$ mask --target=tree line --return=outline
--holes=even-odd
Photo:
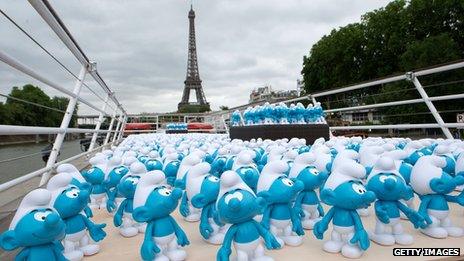
[[[302,74],[306,93],[312,93],[392,75],[457,60],[464,58],[464,0],[397,0],[390,3],[386,7],[364,14],[359,22],[347,25],[333,30],[312,46],[308,55],[303,58]],[[403,81],[350,92],[349,94],[339,94],[320,99],[325,108],[333,108],[419,98],[419,94],[412,83]],[[464,69],[419,78],[430,96],[460,93],[464,90]],[[383,116],[383,123],[412,123],[435,122],[424,103],[411,105],[390,107],[378,110]],[[446,122],[456,122],[456,114],[462,107],[456,102],[452,103],[444,101],[434,103]]]
[[[5,125],[39,126],[54,127],[60,127],[64,112],[66,110],[69,99],[65,97],[57,97],[59,96],[49,97],[40,87],[27,84],[22,87],[13,87],[7,98],[5,103],[0,102],[0,124]],[[73,127],[77,126],[77,104],[69,126]],[[43,106],[38,106],[34,104],[38,104]]]

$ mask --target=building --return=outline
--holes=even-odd
[[[273,90],[271,86],[269,85],[265,85],[267,86],[260,87],[253,90],[250,94],[250,95],[249,103],[264,102],[262,101],[271,102],[277,102],[283,100],[295,98],[299,96],[298,90],[281,90],[277,91]]]

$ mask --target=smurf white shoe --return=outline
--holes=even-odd
[[[360,246],[349,244],[345,244],[342,248],[341,252],[343,256],[347,257],[348,258],[352,258],[354,259],[359,258],[362,256],[363,252],[359,247]]]

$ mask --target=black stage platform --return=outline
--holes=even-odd
[[[246,126],[230,127],[229,134],[230,132],[230,138],[233,139],[249,140],[258,138],[275,140],[277,139],[286,138],[290,139],[295,137],[298,138],[302,138],[306,139],[306,144],[312,144],[317,139],[321,137],[325,138],[327,141],[330,137],[329,130],[329,126],[326,124],[288,124],[284,125],[260,125]]]

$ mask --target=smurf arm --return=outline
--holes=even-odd
[[[298,235],[304,235],[304,231],[302,225],[301,220],[299,216],[299,212],[298,214],[293,207],[293,210],[290,205],[289,207],[291,212],[292,230]]]
[[[335,210],[333,206],[324,217],[314,225],[313,232],[314,235],[319,239],[323,239],[323,235],[326,230],[328,229],[328,225],[332,219],[334,215]]]
[[[61,243],[62,242],[54,242],[53,245],[53,251],[55,255],[57,261],[65,261],[67,260],[63,254],[63,249],[64,249]]]
[[[253,223],[257,229],[260,235],[263,237],[265,245],[267,249],[277,249],[281,247],[281,246],[274,236],[269,230],[264,228],[261,224],[254,220],[252,220]]]
[[[390,222],[388,214],[384,207],[382,205],[381,201],[376,201],[374,205],[375,213],[378,219],[383,223],[387,224]]]
[[[211,210],[211,204],[207,205],[202,209],[200,221],[200,232],[203,237],[203,238],[208,239],[213,231],[213,229],[209,222],[209,218]]]
[[[106,237],[106,232],[102,229],[107,226],[105,225],[107,224],[97,224],[93,223],[90,219],[81,215],[81,217],[83,220],[89,232],[90,237],[96,242],[100,241]]]
[[[408,207],[399,201],[397,201],[396,204],[399,209],[408,217],[409,221],[413,224],[416,229],[419,228],[425,228],[427,225],[423,216],[422,216],[417,212]]]
[[[370,245],[370,241],[368,235],[368,234],[364,228],[361,220],[357,212],[355,211],[351,211],[351,216],[354,223],[355,228],[355,232],[353,236],[350,241],[351,244],[355,244],[358,243],[362,250],[366,250],[368,249]]]
[[[180,204],[179,209],[180,212],[183,217],[187,217],[190,213],[188,205],[188,201],[186,192],[184,190],[183,192]]]
[[[113,222],[116,227],[117,227],[121,226],[122,222],[122,219],[125,207],[127,206],[127,199],[124,199],[124,201],[122,201],[118,209],[114,215]]]
[[[295,211],[300,218],[306,217],[305,216],[304,211],[302,209],[302,201],[305,195],[305,193],[304,192],[300,192],[296,198],[295,201],[293,209],[293,211]]]
[[[108,199],[106,203],[106,207],[108,212],[113,212],[113,211],[116,207],[115,203],[115,199],[117,194],[117,190],[115,187],[114,190],[107,189],[106,194],[108,195]]]
[[[185,233],[182,229],[177,223],[170,215],[169,218],[169,219],[174,228],[174,232],[177,238],[177,243],[181,246],[189,245],[190,243]]]
[[[231,253],[231,245],[237,231],[237,229],[236,225],[232,225],[227,231],[223,241],[222,247],[218,250],[217,257],[217,261],[228,261]]]
[[[15,260],[15,261],[19,261],[28,260],[29,255],[30,253],[30,249],[28,248],[24,248],[16,255]]]
[[[143,242],[140,251],[143,260],[154,260],[155,256],[155,254],[160,252],[160,248],[156,245],[154,239],[153,241],[153,236],[154,222],[148,222],[147,227],[145,231],[145,234]]]
[[[86,206],[83,211],[84,211],[84,212],[87,217],[88,218],[92,218],[93,216],[92,210],[91,210],[89,206]]]
[[[455,196],[449,195],[445,195],[445,199],[449,202],[456,203],[462,206],[464,206],[464,192],[461,192],[459,195]]]
[[[432,221],[430,217],[427,212],[428,206],[431,200],[432,199],[428,196],[426,195],[421,198],[421,202],[419,207],[418,212],[425,220],[428,225],[432,224]]]
[[[267,205],[264,210],[262,219],[261,224],[265,229],[269,229],[270,218],[270,214],[272,205]]]

